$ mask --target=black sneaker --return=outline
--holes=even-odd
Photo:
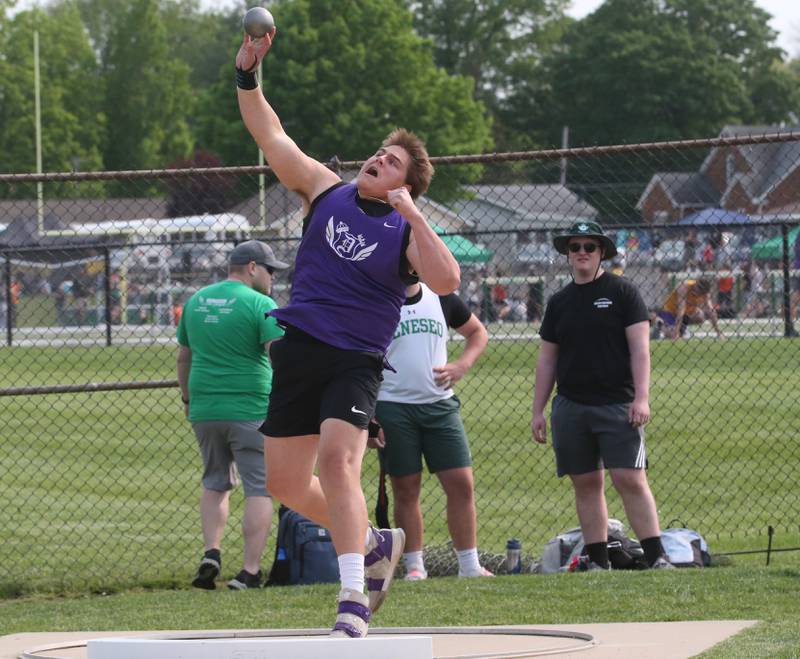
[[[229,589],[236,590],[243,590],[263,587],[262,586],[262,573],[260,569],[256,574],[252,574],[243,569],[242,569],[238,575],[229,581],[227,585]]]
[[[197,575],[192,582],[192,586],[202,589],[209,590],[214,590],[216,587],[215,579],[220,574],[220,561],[206,555],[202,560],[198,569]]]

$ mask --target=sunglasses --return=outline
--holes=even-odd
[[[273,267],[265,264],[256,262],[256,265],[258,265],[266,269],[269,274],[272,275],[274,274],[275,270]]]
[[[582,248],[585,253],[590,254],[594,253],[598,249],[598,245],[595,243],[570,243],[568,246],[569,251],[573,253],[579,253]]]

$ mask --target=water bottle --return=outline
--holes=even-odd
[[[521,544],[519,540],[512,538],[507,541],[506,550],[506,571],[510,574],[519,574],[521,570]]]

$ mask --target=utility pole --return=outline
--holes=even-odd
[[[34,81],[35,103],[35,138],[36,160],[36,174],[42,174],[41,114],[40,81],[39,52],[39,39],[38,30],[34,30],[33,36],[34,56]],[[42,181],[37,181],[36,187],[37,193],[37,226],[39,238],[44,237],[44,216],[43,193],[43,185]]]
[[[265,197],[265,176],[263,172],[259,172],[259,225],[266,233],[267,227],[266,220]],[[265,161],[263,152],[259,147],[258,152],[258,166],[263,167]],[[263,81],[263,59],[259,62],[258,71],[258,77],[260,81]]]
[[[560,183],[563,187],[566,185],[568,160],[565,156],[560,159]],[[565,125],[562,129],[562,142],[561,149],[569,149],[569,127]]]

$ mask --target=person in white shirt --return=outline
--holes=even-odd
[[[406,300],[401,312],[401,319],[387,353],[387,361],[396,371],[385,369],[376,410],[376,418],[381,428],[374,443],[384,450],[386,470],[390,477],[395,504],[394,509],[395,523],[407,533],[404,557],[407,580],[427,579],[423,556],[423,521],[420,502],[423,455],[430,472],[436,474],[446,494],[448,527],[459,562],[459,577],[494,576],[478,562],[477,543],[477,526],[471,453],[460,415],[460,402],[452,388],[469,371],[488,343],[488,335],[484,326],[456,294],[438,296],[423,284],[415,283],[408,287]],[[464,351],[452,363],[447,361],[448,327],[465,337]]]

